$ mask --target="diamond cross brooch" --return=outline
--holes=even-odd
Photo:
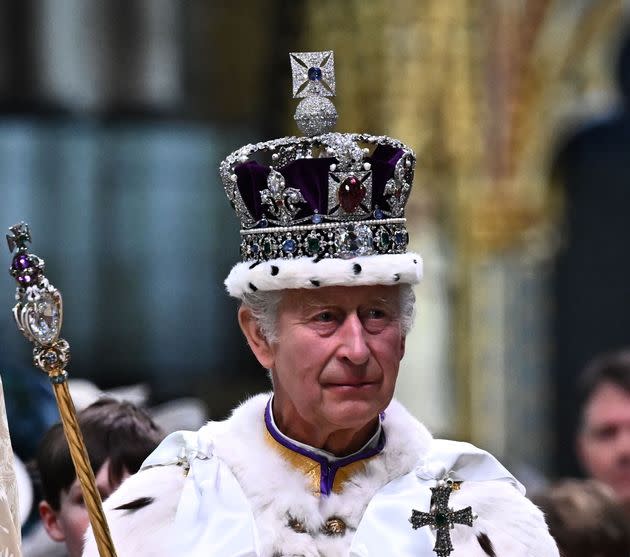
[[[446,485],[431,488],[432,493],[430,513],[413,510],[410,519],[413,529],[429,526],[436,531],[436,542],[433,550],[438,557],[448,557],[453,550],[450,533],[455,524],[461,524],[472,527],[474,517],[470,506],[460,510],[455,511],[449,508],[448,504],[451,492],[460,488],[458,482],[447,481]]]

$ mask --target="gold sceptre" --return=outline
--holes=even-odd
[[[13,313],[17,326],[27,339],[34,344],[33,354],[34,364],[48,375],[53,387],[70,453],[81,487],[100,557],[117,557],[103,510],[102,503],[88,455],[78,423],[75,408],[68,388],[66,367],[70,359],[69,343],[60,337],[63,313],[61,293],[48,280],[44,275],[44,260],[28,252],[27,244],[32,241],[27,223],[22,222],[11,227],[7,239],[10,252],[15,252],[9,272],[16,280],[18,284],[15,297],[17,302],[13,309]]]

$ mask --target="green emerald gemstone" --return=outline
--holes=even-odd
[[[307,240],[307,249],[310,254],[315,254],[319,252],[320,248],[320,242],[319,238],[312,237],[308,237]]]
[[[272,249],[272,244],[270,240],[266,239],[263,243],[263,253],[267,256],[271,255]]]
[[[386,249],[390,247],[391,242],[391,238],[390,234],[386,232],[382,232],[380,236],[380,243],[381,247]]]
[[[439,512],[434,515],[435,519],[435,525],[438,527],[443,527],[448,525],[448,518],[446,514]]]

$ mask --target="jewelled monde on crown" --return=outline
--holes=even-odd
[[[221,163],[220,172],[227,196],[241,222],[241,255],[243,260],[252,262],[305,257],[346,259],[363,255],[406,253],[408,236],[405,224],[404,209],[410,195],[415,167],[415,155],[409,147],[392,138],[364,133],[340,133],[331,131],[337,120],[337,111],[329,98],[336,94],[333,51],[290,53],[289,58],[293,81],[292,86],[293,97],[300,100],[295,113],[296,122],[304,137],[286,137],[244,146],[231,154]]]

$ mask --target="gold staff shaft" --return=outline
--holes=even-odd
[[[17,280],[16,302],[13,313],[18,328],[33,345],[34,364],[48,375],[53,387],[70,453],[81,488],[100,557],[116,557],[116,554],[89,458],[78,422],[75,407],[68,389],[66,367],[70,359],[70,346],[60,335],[63,316],[63,306],[61,294],[44,275],[44,260],[29,252],[27,246],[31,241],[28,224],[20,223],[10,228],[11,233],[7,238],[10,252],[14,254],[9,272]]]
[[[70,453],[81,488],[100,557],[117,557],[103,509],[100,494],[97,488],[94,474],[90,464],[88,454],[78,422],[76,412],[65,377],[65,372],[59,374],[51,374],[50,377],[58,406],[64,431],[68,444]]]

